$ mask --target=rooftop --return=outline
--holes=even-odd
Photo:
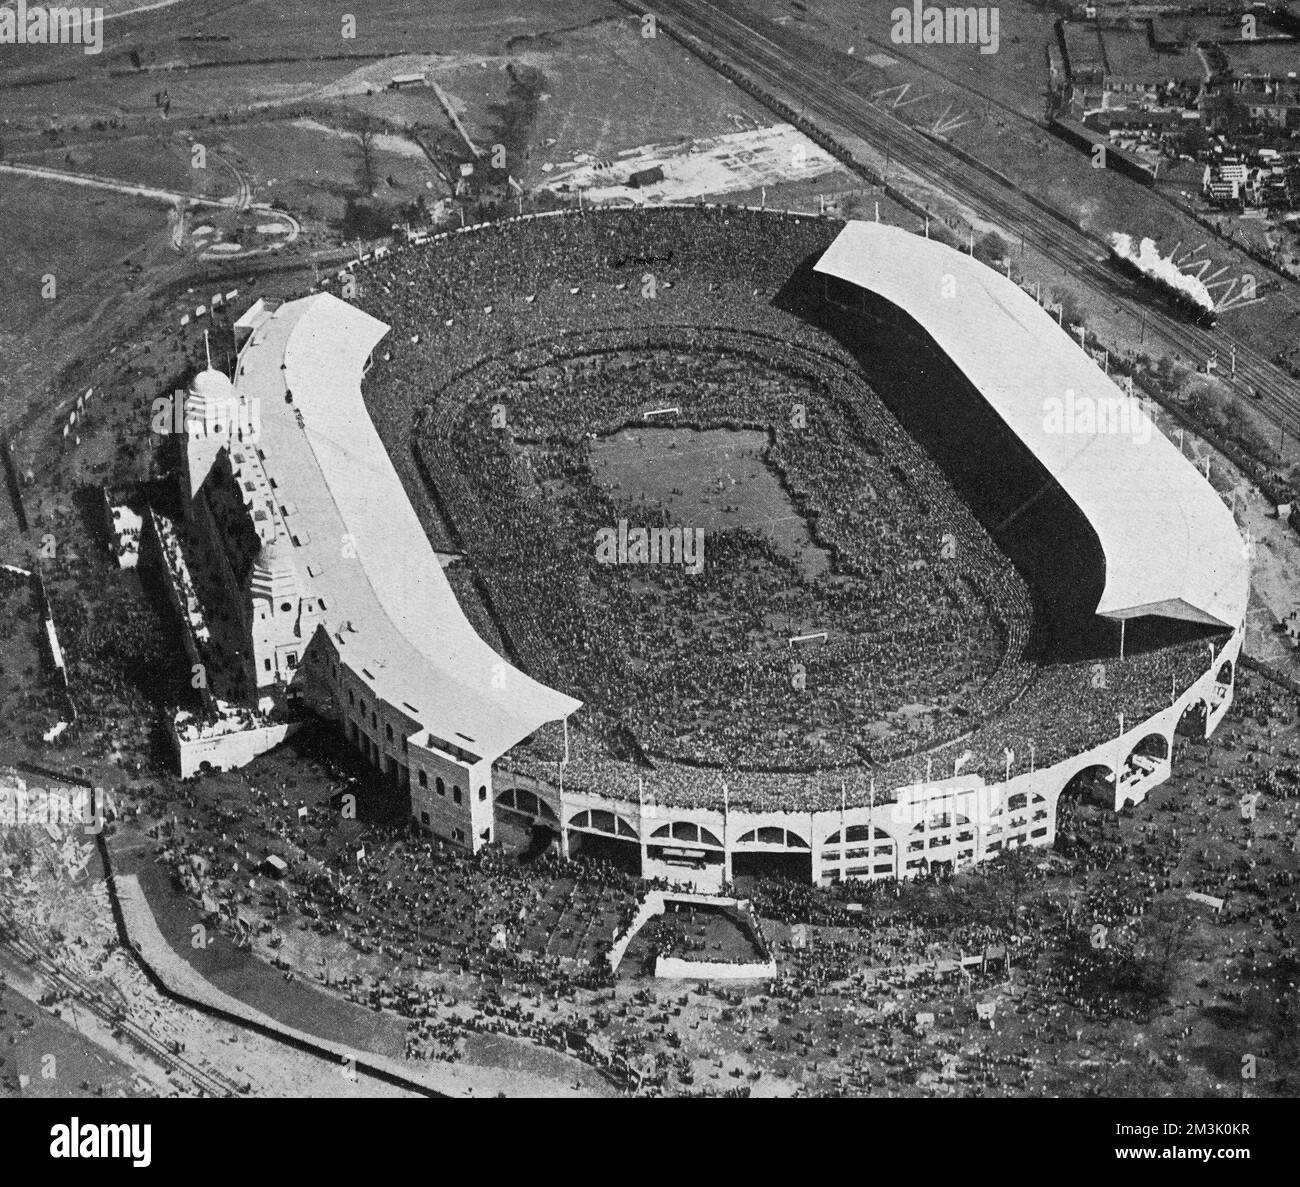
[[[360,385],[368,357],[389,327],[331,294],[318,294],[281,305],[260,323],[241,352],[236,383],[241,397],[261,400],[260,452],[279,505],[275,554],[292,562],[304,596],[319,600],[322,619],[344,660],[390,705],[408,713],[423,733],[450,740],[474,756],[493,760],[546,723],[572,714],[582,703],[540,684],[502,659],[478,636],[465,616],[364,406]]]
[[[1149,433],[1115,431],[1103,416],[1093,430],[1079,431],[1077,421],[1064,431],[1054,430],[1048,413],[1052,402],[1092,400],[1095,406],[1120,407],[1130,399],[1036,301],[1008,278],[961,251],[888,225],[851,221],[817,263],[816,270],[880,295],[916,320],[1078,506],[1098,536],[1106,560],[1105,586],[1096,614],[1115,619],[1152,615],[1235,628],[1243,620],[1248,596],[1248,564],[1232,513],[1184,455],[1153,425]]]

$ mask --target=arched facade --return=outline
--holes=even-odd
[[[1214,733],[1231,703],[1233,688],[1219,678],[1233,675],[1243,636],[1238,630],[1216,654],[1202,676],[1165,708],[1144,720],[1126,724],[1123,733],[1050,766],[1017,771],[1002,782],[988,783],[978,776],[963,776],[895,789],[876,802],[817,812],[749,812],[683,808],[602,798],[587,792],[545,790],[567,830],[600,833],[640,847],[642,874],[713,891],[731,881],[736,857],[749,866],[754,858],[795,859],[815,883],[906,878],[937,869],[959,870],[1022,846],[1049,847],[1055,843],[1059,803],[1066,790],[1089,778],[1110,809],[1139,803],[1171,773],[1173,735],[1180,722],[1204,709],[1206,735]]]

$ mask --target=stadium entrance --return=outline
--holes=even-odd
[[[1085,768],[1075,774],[1062,790],[1057,800],[1055,849],[1066,856],[1077,856],[1087,853],[1101,840],[1117,832],[1118,821],[1113,808],[1113,773],[1104,765],[1094,765]]]
[[[800,835],[779,826],[767,826],[748,831],[738,838],[732,850],[732,880],[740,878],[777,878],[800,881],[806,883],[812,880],[812,854],[808,842]]]
[[[733,881],[743,878],[762,879],[782,879],[807,883],[812,880],[812,864],[811,853],[773,853],[737,852],[732,855],[732,871]]]
[[[1206,702],[1202,700],[1197,700],[1190,703],[1184,710],[1176,727],[1176,735],[1195,741],[1204,741],[1207,736],[1208,710]]]
[[[570,818],[567,829],[569,856],[575,858],[582,856],[609,862],[621,870],[638,876],[642,873],[640,837],[631,824],[621,816],[607,810],[594,809],[580,812]]]
[[[526,788],[510,788],[496,795],[494,810],[494,835],[507,851],[518,854],[522,861],[530,861],[561,844],[561,832],[558,818],[552,807],[540,796]]]

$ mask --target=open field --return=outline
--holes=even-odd
[[[1258,42],[1252,45],[1236,44],[1223,47],[1234,72],[1240,74],[1266,74],[1285,75],[1300,69],[1300,43],[1272,43]]]
[[[0,333],[29,336],[39,323],[44,336],[102,300],[110,277],[113,287],[134,286],[133,272],[143,270],[168,243],[166,206],[106,193],[87,194],[11,175],[5,177],[7,283],[0,298]],[[54,276],[53,297],[42,296],[45,276]]]
[[[302,120],[291,122],[262,122],[246,124],[226,132],[216,151],[228,153],[251,180],[256,196],[309,221],[334,224],[342,218],[347,200],[367,196],[365,168],[358,134],[312,121]],[[389,202],[411,202],[421,198],[442,196],[448,191],[427,159],[415,144],[392,135],[382,141],[378,135],[371,151],[369,170],[373,191]]]
[[[766,459],[767,437],[758,431],[697,430],[629,428],[597,441],[591,453],[592,478],[622,502],[644,505],[656,519],[661,512],[669,521],[703,528],[707,533],[738,528],[762,534],[780,554],[796,562],[806,577],[818,577],[830,568],[831,555],[812,539],[806,520],[796,512]]]
[[[436,24],[403,0],[358,0],[347,9],[355,18],[355,37],[344,37],[340,13],[303,1],[272,5],[259,0],[184,0],[186,21],[178,23],[175,10],[162,9],[106,24],[104,53],[86,57],[78,47],[2,47],[0,55],[7,87],[0,87],[0,108],[14,121],[43,130],[53,114],[63,126],[99,119],[131,123],[160,119],[154,93],[165,89],[171,100],[171,119],[184,119],[308,99],[383,58],[422,52],[444,57],[461,54],[505,54],[539,36],[611,17],[612,7],[601,0],[535,0],[520,14],[500,0],[485,5],[474,0],[447,0],[438,7]],[[378,90],[401,64],[391,69],[379,67]]]
[[[161,204],[6,175],[4,179],[7,276],[9,280],[0,296],[0,343],[7,363],[0,375],[0,419],[7,420],[26,402],[44,391],[57,374],[62,349],[87,350],[87,330],[108,303],[120,304],[153,268],[169,259],[168,209]],[[46,276],[54,277],[54,299],[42,297]]]
[[[533,41],[512,43],[511,53],[437,69],[434,76],[453,98],[457,112],[480,141],[490,144],[507,136],[507,62],[540,72],[541,89],[524,159],[510,165],[521,181],[535,185],[548,181],[549,166],[559,168],[580,154],[599,161],[646,143],[648,129],[654,129],[653,140],[669,144],[691,138],[723,134],[770,123],[770,117],[746,94],[710,73],[669,38],[643,39],[636,22],[612,5],[605,10],[616,14],[610,19]]]
[[[1106,60],[1113,74],[1137,77],[1147,77],[1155,74],[1171,79],[1194,81],[1204,79],[1205,68],[1194,46],[1181,52],[1155,54],[1150,48],[1146,27],[1131,30],[1104,28],[1101,35],[1105,50]]]
[[[236,177],[215,158],[220,149],[215,142],[207,146],[213,149],[206,168],[195,168],[192,164],[192,146],[180,131],[163,127],[149,132],[108,140],[74,141],[66,148],[34,149],[10,156],[11,163],[44,166],[73,173],[82,173],[219,200],[235,194]]]

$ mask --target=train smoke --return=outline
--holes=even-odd
[[[1173,261],[1160,255],[1152,239],[1143,238],[1137,251],[1133,250],[1133,237],[1125,233],[1115,232],[1110,235],[1111,246],[1118,256],[1132,264],[1143,273],[1183,293],[1205,311],[1214,312],[1215,303],[1208,289],[1200,279],[1182,272]]]

